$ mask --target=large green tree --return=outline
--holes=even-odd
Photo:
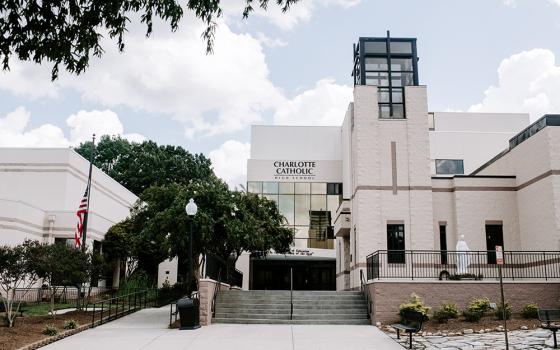
[[[138,258],[138,266],[152,275],[157,274],[157,265],[167,258],[177,256],[184,272],[187,266],[189,241],[188,231],[191,219],[194,228],[193,243],[194,256],[204,253],[212,253],[226,260],[236,260],[243,251],[259,254],[265,254],[271,250],[281,253],[287,253],[293,240],[293,231],[284,226],[284,218],[279,212],[275,203],[264,198],[243,192],[230,191],[224,182],[216,178],[195,181],[185,185],[176,183],[164,186],[155,186],[148,189],[141,195],[142,202],[134,209],[130,220],[135,234],[134,253]],[[192,219],[185,214],[185,206],[190,198],[194,199],[198,207],[198,212]],[[198,263],[195,258],[194,265],[196,272]]]
[[[186,0],[182,2],[175,0],[104,0],[100,1],[82,0],[1,0],[0,5],[0,56],[4,69],[9,69],[9,60],[14,56],[25,61],[31,60],[37,63],[52,62],[52,80],[57,79],[60,64],[69,72],[79,74],[86,70],[91,56],[101,57],[104,51],[101,42],[104,35],[115,41],[119,50],[123,51],[125,47],[124,36],[130,23],[130,17],[139,17],[146,26],[146,36],[151,35],[154,18],[159,18],[168,23],[173,31],[177,30],[185,10],[191,12],[207,26],[201,35],[207,44],[207,52],[211,52],[217,20],[222,14],[221,0]],[[266,10],[270,0],[244,0],[243,18],[247,18],[256,5]],[[285,13],[291,5],[300,0],[275,0],[271,4],[279,6]]]
[[[202,154],[192,154],[180,146],[158,145],[152,141],[145,141],[141,143],[134,143],[117,136],[103,136],[96,146],[94,164],[103,171],[138,196],[150,186],[159,186],[174,183],[184,184],[201,179],[207,179],[215,176],[211,168],[211,161]],[[78,146],[75,150],[88,160],[91,154],[91,140]]]

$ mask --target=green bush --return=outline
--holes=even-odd
[[[474,298],[469,304],[467,308],[463,311],[463,315],[467,321],[472,322],[476,322],[480,320],[490,308],[490,300],[487,298]]]
[[[439,310],[434,311],[433,314],[433,318],[439,322],[440,323],[444,323],[453,318],[458,318],[459,314],[459,311],[457,305],[452,303],[444,303]]]
[[[73,320],[68,320],[70,321],[66,321],[63,327],[64,329],[68,330],[72,329],[76,329],[79,325],[77,321]]]
[[[414,311],[419,312],[423,314],[426,320],[428,319],[428,313],[430,309],[430,307],[425,306],[422,300],[419,296],[414,293],[412,293],[410,298],[408,302],[404,303],[399,306],[399,315],[402,319],[406,311]]]
[[[511,317],[512,312],[512,308],[506,300],[505,305],[501,303],[497,305],[497,306],[495,314],[496,316],[499,320],[503,320],[504,318],[504,310],[506,319],[510,319]]]
[[[50,336],[54,336],[58,335],[59,331],[58,330],[54,325],[50,324],[45,327],[45,329],[41,332],[45,335]]]
[[[538,318],[538,313],[539,309],[537,305],[532,303],[523,306],[521,313],[522,317],[526,319],[534,319]]]

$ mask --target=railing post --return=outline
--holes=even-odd
[[[293,269],[291,266],[290,271],[290,320],[294,319],[293,318]]]
[[[545,277],[545,281],[547,281],[547,269],[546,258],[546,254],[547,253],[543,252],[543,261]]]
[[[104,303],[102,300],[101,307],[101,311],[100,324],[104,323],[103,322],[103,317],[104,307]]]
[[[414,279],[414,258],[413,251],[410,251],[410,255],[411,271],[411,277],[413,281]],[[406,250],[405,252],[405,265],[406,263]]]
[[[95,303],[93,303],[92,319],[92,328],[94,327],[95,323]]]

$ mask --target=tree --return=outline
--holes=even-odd
[[[211,168],[211,161],[202,154],[192,154],[180,146],[158,145],[152,141],[145,141],[141,143],[132,143],[125,139],[115,136],[103,136],[97,146],[94,159],[94,164],[103,171],[122,185],[137,195],[139,195],[150,186],[156,186],[174,183],[186,184],[193,180],[205,179],[215,176]],[[90,158],[92,142],[88,141],[77,147],[76,151],[88,160]]]
[[[51,315],[54,315],[54,305],[56,292],[59,287],[72,286],[77,287],[78,291],[81,292],[81,286],[88,281],[91,271],[91,254],[84,252],[80,249],[76,249],[63,243],[44,245],[43,250],[38,259],[38,276],[43,279],[43,282],[47,284],[50,290]]]
[[[184,11],[183,6],[176,0],[151,1],[145,0],[111,0],[97,1],[75,0],[53,0],[46,2],[39,0],[2,0],[0,5],[0,54],[4,70],[9,69],[9,60],[13,55],[24,61],[32,60],[37,63],[53,62],[52,77],[53,81],[58,77],[59,65],[63,65],[67,71],[77,74],[84,72],[88,66],[91,55],[101,57],[104,51],[99,41],[107,34],[111,40],[116,40],[118,49],[122,52],[125,47],[123,35],[128,29],[130,18],[138,15],[147,28],[146,36],[151,36],[154,17],[159,18],[168,23],[173,31],[177,30]],[[202,20],[207,27],[201,35],[207,44],[207,53],[211,53],[217,20],[222,14],[222,8],[219,0],[185,0],[186,10],[194,13],[195,17]],[[252,11],[254,3],[266,10],[270,0],[244,0],[243,18],[247,18]],[[277,0],[272,2],[285,12],[298,0]]]
[[[113,287],[118,287],[119,285],[121,272],[120,271],[122,262],[126,262],[128,267],[126,270],[130,273],[134,272],[137,260],[132,255],[132,250],[133,238],[131,234],[131,224],[129,219],[126,219],[114,225],[110,228],[104,237],[103,244],[103,254],[107,262],[112,265],[113,271]]]
[[[259,196],[243,192],[230,191],[224,182],[214,177],[205,181],[192,182],[186,185],[178,184],[151,187],[141,194],[141,205],[137,205],[132,212],[131,221],[133,229],[137,234],[133,244],[140,268],[153,275],[157,273],[157,265],[167,258],[179,256],[180,270],[186,271],[188,258],[189,234],[189,220],[193,220],[195,231],[193,238],[193,252],[195,257],[203,253],[212,253],[227,261],[232,257],[235,262],[243,250],[262,255],[273,249],[280,254],[288,251],[293,240],[293,231],[284,226],[285,220],[279,212],[275,203]],[[185,214],[185,206],[189,198],[193,198],[198,206],[198,213],[191,219]],[[194,259],[194,271],[198,271],[198,260]]]
[[[26,240],[23,244],[18,245],[14,247],[6,246],[0,247],[0,297],[4,305],[5,313],[5,318],[9,327],[13,327],[15,317],[25,296],[38,281],[39,263],[39,258],[42,254],[43,246],[37,241]],[[16,290],[23,291],[16,301]]]

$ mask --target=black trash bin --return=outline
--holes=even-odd
[[[195,329],[200,328],[199,319],[199,300],[186,297],[177,301],[177,309],[179,313],[180,317],[180,330]]]

